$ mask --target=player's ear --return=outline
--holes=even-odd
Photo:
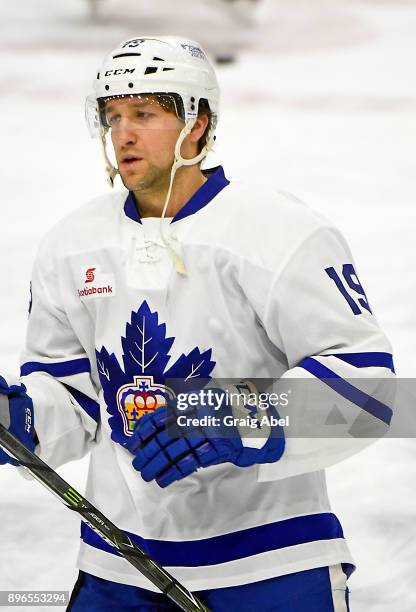
[[[190,142],[197,142],[201,138],[205,131],[209,123],[209,119],[207,114],[202,114],[198,116],[189,136]]]

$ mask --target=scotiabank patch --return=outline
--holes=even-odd
[[[83,300],[106,297],[110,297],[115,295],[115,290],[114,275],[109,273],[101,272],[99,265],[90,265],[82,269],[80,275],[80,285],[77,289],[79,298]]]
[[[90,287],[82,289],[78,289],[78,291],[79,297],[83,297],[92,296],[96,295],[99,296],[107,294],[113,294],[113,286],[111,285],[106,285],[108,286],[98,287]]]

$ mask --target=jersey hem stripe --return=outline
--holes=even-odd
[[[355,565],[344,539],[339,540],[319,541],[301,545],[293,548],[271,551],[255,556],[218,565],[194,568],[190,567],[167,567],[165,568],[192,591],[241,585],[311,569],[339,564],[348,565],[353,572]],[[157,592],[157,588],[121,557],[107,554],[82,542],[77,561],[77,567],[82,570],[105,579],[125,584],[133,585]],[[292,553],[296,551],[296,556],[292,559]]]
[[[322,513],[318,514],[301,516],[201,540],[183,541],[165,541],[149,539],[145,539],[134,533],[124,532],[148,554],[164,566],[172,566],[193,567],[215,565],[263,553],[268,551],[280,549],[320,540],[327,540],[343,538],[343,532],[339,521],[333,513]],[[86,524],[82,522],[81,529],[81,538],[87,544],[104,551],[119,556],[118,552],[108,544]]]

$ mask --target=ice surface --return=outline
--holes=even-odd
[[[87,1],[22,0],[0,5],[2,68],[0,107],[2,122],[2,207],[0,249],[1,306],[0,335],[0,370],[16,371],[19,351],[24,339],[31,263],[43,232],[69,211],[106,189],[98,143],[89,140],[83,119],[83,101],[100,58],[117,40],[141,33],[177,33],[198,39],[212,52],[235,50],[241,55],[238,63],[218,69],[224,98],[215,157],[221,161],[231,177],[243,176],[293,193],[334,220],[347,236],[369,298],[394,347],[399,376],[415,376],[416,334],[415,161],[416,137],[415,106],[416,6],[413,1],[383,0],[265,0],[259,7],[254,28],[238,23],[207,1],[156,1],[106,0],[98,1],[99,22],[90,20]],[[351,579],[352,612],[411,612],[415,611],[416,501],[414,486],[416,471],[416,446],[414,440],[387,440],[328,471],[328,487],[335,511],[339,514],[359,569]],[[71,589],[75,578],[74,564],[77,550],[78,520],[36,482],[23,481],[12,467],[0,471],[0,589]],[[60,474],[82,489],[85,478],[85,460],[61,468]]]

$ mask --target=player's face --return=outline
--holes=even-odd
[[[170,173],[174,158],[175,145],[183,124],[174,113],[168,112],[158,103],[155,96],[148,96],[144,98],[129,98],[113,99],[107,102],[105,110],[106,118],[110,131],[119,173],[126,188],[133,191],[155,191],[166,189],[169,183]]]

